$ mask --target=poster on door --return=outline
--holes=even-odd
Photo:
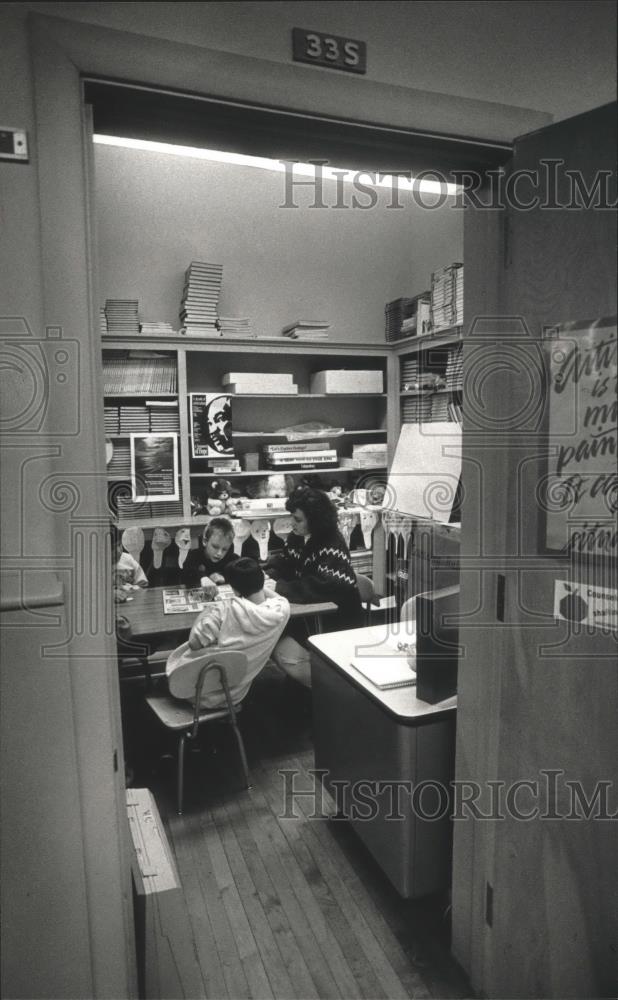
[[[562,580],[556,580],[554,588],[554,618],[560,619],[606,631],[614,631],[618,629],[618,590]]]
[[[548,355],[549,453],[547,475],[543,483],[542,502],[546,514],[544,547],[547,551],[616,558],[618,554],[618,531],[616,527],[616,513],[618,508],[617,437],[617,355],[616,318],[561,325],[552,329],[547,343]]]

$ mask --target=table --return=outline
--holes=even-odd
[[[170,634],[176,635],[180,633],[186,636],[194,623],[197,616],[195,612],[172,614],[163,614],[163,589],[183,589],[175,588],[152,587],[131,591],[129,600],[116,606],[118,615],[124,616],[129,623],[133,640],[156,640]],[[331,602],[312,604],[291,604],[291,617],[310,617],[337,612],[337,605]]]
[[[394,625],[380,625],[310,637],[314,726],[315,768],[324,772],[322,783],[401,896],[409,899],[448,888],[451,874],[452,830],[448,792],[454,776],[456,697],[432,705],[417,699],[415,686],[381,691],[354,669],[350,661],[362,651],[378,645],[393,632]],[[407,790],[417,789],[421,782],[431,782],[421,794],[419,810]],[[445,813],[433,821],[418,815],[419,811]],[[396,797],[396,782],[408,783]],[[439,789],[446,792],[441,799]]]

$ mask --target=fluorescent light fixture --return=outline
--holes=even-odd
[[[268,158],[154,141],[95,134],[92,139],[96,144],[127,148],[248,167],[282,173],[286,171],[286,162]],[[414,190],[422,194],[429,194],[455,196],[460,190],[460,186],[436,180],[424,179],[417,181],[413,178],[397,175],[397,187],[399,191]],[[393,188],[392,175],[380,174],[375,183],[368,181],[368,171],[344,170],[323,166],[322,171],[322,180],[340,180],[342,176],[344,182],[351,182],[357,178],[369,186]],[[293,172],[295,176],[308,176],[314,178],[316,174],[316,164],[294,162]]]

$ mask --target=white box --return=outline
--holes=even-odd
[[[246,383],[261,382],[265,384],[269,384],[293,387],[294,383],[292,373],[275,373],[271,372],[267,373],[245,372],[230,372],[224,374],[222,378],[222,384],[227,385],[233,383],[238,385]]]
[[[325,370],[314,373],[311,378],[311,393],[383,393],[383,372],[378,370],[357,370],[343,369],[341,370]]]

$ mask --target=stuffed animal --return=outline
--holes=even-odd
[[[208,496],[206,504],[208,514],[212,516],[217,516],[225,514],[228,510],[228,502],[231,496],[231,484],[228,480],[222,479],[216,479],[210,482]]]

